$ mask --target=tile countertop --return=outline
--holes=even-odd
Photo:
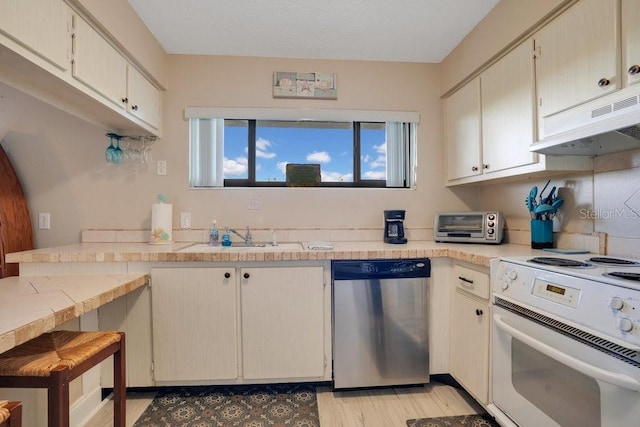
[[[124,275],[106,274],[104,275],[42,276],[7,277],[0,280],[0,353],[8,350],[58,326],[93,310],[148,283],[150,277],[146,274],[132,274]]]
[[[380,242],[333,242],[334,248],[330,250],[308,250],[306,242],[303,242],[304,249],[278,250],[271,251],[267,248],[262,248],[258,251],[252,251],[250,247],[240,251],[227,251],[223,248],[218,252],[179,252],[195,243],[191,242],[174,243],[165,245],[152,245],[144,243],[82,243],[7,254],[6,263],[27,263],[122,262],[223,262],[246,261],[296,261],[346,259],[384,259],[426,257],[448,257],[478,265],[488,267],[491,259],[500,256],[523,256],[545,254],[540,250],[534,250],[525,245],[510,244],[492,245],[472,244],[438,243],[431,241],[413,241],[406,244],[397,245]]]
[[[254,251],[250,248],[237,251],[203,252],[179,252],[195,243],[185,242],[163,245],[152,245],[144,243],[82,243],[7,254],[6,262],[15,263],[161,262],[299,261],[345,259],[392,259],[426,257],[447,257],[489,268],[490,259],[501,256],[522,256],[543,254],[541,250],[532,250],[529,246],[512,244],[493,245],[436,243],[432,241],[414,241],[401,245],[386,244],[382,242],[334,242],[333,250],[309,250],[303,241],[303,249],[278,249],[260,248]],[[150,277],[145,274],[120,275],[112,274],[96,275],[65,275],[8,277],[0,280],[0,353],[7,350],[101,306],[148,283]]]

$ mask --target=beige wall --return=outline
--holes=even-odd
[[[106,165],[103,153],[108,144],[104,129],[91,125],[0,83],[0,140],[17,170],[28,197],[33,224],[37,223],[37,212],[51,212],[52,230],[35,232],[38,247],[79,242],[81,230],[89,228],[148,229],[150,225],[150,207],[158,193],[165,193],[174,207],[174,228],[179,227],[179,212],[192,212],[193,227],[206,228],[214,215],[220,224],[236,227],[367,228],[382,227],[381,210],[392,208],[406,209],[408,227],[430,227],[435,211],[461,209],[499,209],[505,212],[509,229],[527,231],[529,217],[523,202],[531,185],[544,186],[545,177],[513,183],[454,189],[445,189],[440,94],[498,51],[522,31],[559,4],[560,0],[509,0],[500,3],[442,64],[424,64],[227,57],[167,56],[165,109],[164,113],[165,137],[154,145],[153,160],[168,160],[168,176],[156,176],[155,165]],[[421,120],[418,137],[418,185],[416,190],[347,189],[278,189],[274,188],[190,190],[187,183],[187,125],[182,116],[185,106],[278,107],[365,109],[419,111]],[[626,154],[599,159],[597,172],[553,177],[551,185],[556,185],[567,202],[556,225],[557,230],[577,233],[608,232],[610,254],[640,253],[638,217],[604,217],[625,208],[625,199],[610,197],[615,187],[631,197],[636,193],[640,175],[636,153],[634,158]],[[337,72],[339,97],[337,101],[273,99],[271,95],[272,72],[289,70]],[[109,14],[97,1],[82,0],[96,15]],[[247,209],[247,200],[261,198],[264,207],[257,211]],[[596,213],[586,218],[585,209]]]
[[[168,76],[171,90],[166,93],[164,113],[165,135],[153,147],[154,160],[168,160],[168,176],[156,176],[154,167],[106,165],[103,152],[109,144],[103,129],[84,122],[6,86],[0,85],[0,128],[9,130],[1,141],[18,172],[28,197],[34,225],[39,212],[51,212],[52,230],[35,232],[38,247],[78,242],[82,228],[114,228],[137,229],[150,228],[150,207],[159,192],[165,193],[174,207],[174,228],[179,227],[179,212],[191,211],[193,228],[207,228],[214,215],[220,224],[234,227],[365,228],[382,227],[382,210],[391,208],[407,210],[407,226],[412,227],[429,227],[437,210],[466,209],[475,199],[475,189],[447,190],[443,184],[444,173],[438,65],[426,64],[226,57],[170,56]],[[190,190],[188,186],[188,159],[187,122],[182,118],[185,106],[297,107],[418,111],[421,119],[418,132],[418,189],[397,190],[373,189],[280,189],[275,188]],[[285,70],[306,70],[336,72],[338,77],[338,101],[273,99],[271,93],[272,72]],[[260,198],[264,204],[261,210],[247,210],[249,198]]]

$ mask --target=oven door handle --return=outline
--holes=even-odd
[[[505,322],[500,314],[494,313],[493,318],[496,325],[505,332],[529,346],[554,359],[581,372],[586,375],[623,388],[635,391],[640,391],[640,383],[627,375],[615,373],[589,364],[563,353],[548,345],[532,338]]]

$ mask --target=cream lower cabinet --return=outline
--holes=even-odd
[[[152,305],[153,367],[156,384],[223,384],[308,381],[331,379],[331,368],[326,366],[330,348],[330,287],[325,286],[324,266],[272,267],[231,266],[227,268],[178,267],[152,268]]]
[[[240,273],[241,287],[242,333],[242,363],[243,379],[256,380],[291,378],[323,378],[325,370],[325,323],[324,319],[325,289],[322,267],[295,267],[291,268],[243,268]]]
[[[455,288],[452,300],[450,327],[450,373],[469,393],[483,405],[488,404],[489,366],[489,337],[490,317],[489,290],[489,273],[457,264],[453,268],[453,275],[452,279],[455,284]]]
[[[152,284],[153,372],[157,382],[169,381],[235,380],[238,376],[237,351],[237,320],[235,268],[155,268],[151,270]]]

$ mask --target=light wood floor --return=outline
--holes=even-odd
[[[333,391],[328,387],[319,387],[317,397],[321,427],[406,427],[406,419],[421,418],[479,413],[484,410],[463,391],[435,382],[422,387],[392,388],[350,391]],[[127,426],[132,426],[153,399],[153,393],[127,393]],[[112,405],[109,401],[91,420],[86,427],[101,427],[112,426]]]

